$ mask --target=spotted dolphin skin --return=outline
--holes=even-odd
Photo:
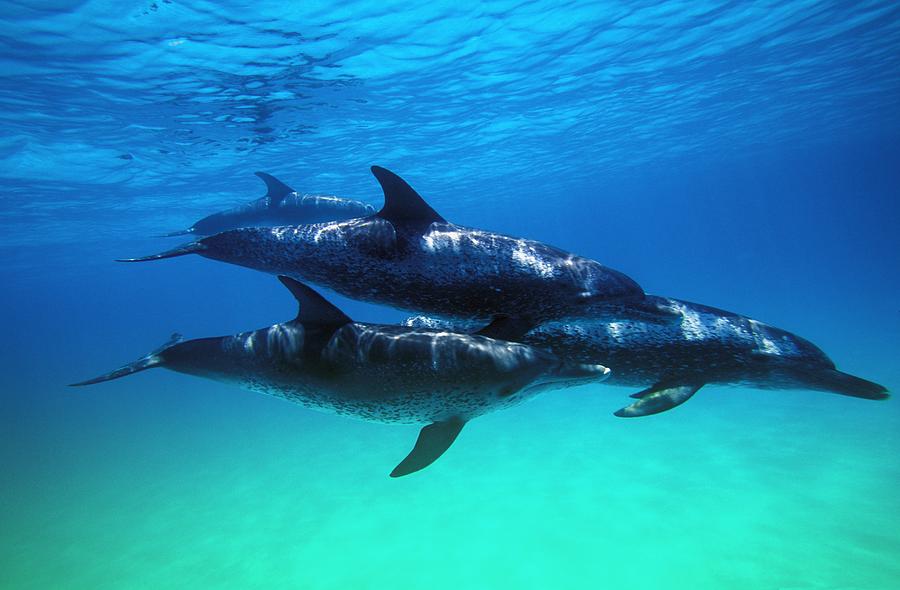
[[[536,323],[549,319],[587,316],[621,308],[623,302],[637,302],[643,299],[643,290],[627,276],[590,259],[580,257],[542,243],[454,225],[441,218],[403,179],[383,168],[371,168],[382,187],[385,200],[383,208],[373,216],[336,222],[272,228],[243,228],[220,233],[160,254],[125,261],[129,263],[194,254],[275,274],[286,275],[325,286],[351,298],[437,315],[488,321],[498,314],[512,314]]]
[[[547,389],[583,384],[604,379],[610,370],[597,364],[570,364],[547,352],[525,345],[474,334],[462,334],[436,330],[354,322],[310,288],[287,277],[279,277],[299,302],[300,311],[295,320],[236,335],[183,341],[176,335],[169,344],[120,369],[74,385],[87,385],[115,379],[156,366],[238,385],[253,391],[274,395],[307,406],[376,422],[425,424],[412,451],[390,474],[395,478],[427,467],[451,445],[466,422],[482,414],[517,404]],[[503,333],[496,325],[491,331]]]
[[[670,409],[686,401],[705,384],[736,384],[766,389],[810,389],[875,400],[885,399],[889,396],[884,386],[838,371],[825,353],[809,341],[786,331],[731,312],[675,299],[648,295],[644,301],[647,308],[655,307],[666,317],[678,317],[677,321],[632,320],[612,322],[596,319],[580,320],[576,322],[549,322],[523,333],[517,340],[530,345],[546,349],[572,362],[604,364],[613,369],[608,384],[645,388],[632,396],[638,401],[616,412],[619,417],[645,416]],[[466,330],[464,324],[418,316],[405,321],[411,326]],[[487,336],[497,326],[507,330],[500,320],[481,332]]]
[[[197,221],[189,228],[167,234],[163,237],[191,234],[204,236],[242,227],[263,227],[336,221],[371,215],[375,213],[374,207],[360,201],[328,195],[301,195],[273,176],[263,172],[254,173],[266,184],[267,191],[266,195],[247,204],[224,211],[212,214]]]

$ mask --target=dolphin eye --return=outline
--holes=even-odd
[[[516,387],[512,385],[508,385],[502,388],[501,388],[498,394],[501,398],[505,397],[509,397],[517,391]]]

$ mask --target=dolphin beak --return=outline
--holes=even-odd
[[[169,233],[161,234],[152,237],[160,238],[173,237],[192,234],[194,232],[193,228],[188,228],[182,230],[174,231]]]
[[[537,382],[527,389],[533,392],[541,392],[551,390],[568,388],[600,382],[608,378],[611,372],[609,368],[602,365],[596,364],[567,363],[563,362],[552,372],[546,375]]]
[[[544,382],[546,386],[553,388],[564,388],[602,382],[608,378],[611,372],[609,368],[599,364],[594,364],[572,363],[562,362],[554,372],[547,376]]]
[[[586,379],[600,381],[604,380],[609,377],[611,371],[608,367],[598,364],[568,363],[562,363],[555,376],[564,379]]]
[[[199,242],[192,242],[182,246],[156,254],[136,258],[120,259],[115,260],[118,262],[142,262],[176,257],[201,252],[207,249],[205,245]]]

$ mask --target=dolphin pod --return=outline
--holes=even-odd
[[[644,293],[630,277],[597,262],[538,242],[455,225],[442,218],[402,179],[384,168],[371,168],[382,187],[385,199],[383,209],[371,216],[335,222],[265,228],[242,228],[222,232],[162,253],[124,261],[139,262],[193,254],[325,286],[351,298],[427,313],[486,322],[500,314],[516,316],[535,325],[545,320],[584,317],[595,314],[616,316],[624,303],[634,301],[637,309]]]
[[[705,384],[738,384],[765,389],[810,389],[875,400],[889,397],[884,386],[838,371],[825,353],[809,341],[789,332],[731,312],[676,299],[647,295],[644,308],[656,307],[664,318],[678,316],[678,321],[664,322],[637,319],[621,322],[587,319],[572,323],[552,321],[529,330],[517,338],[521,342],[550,351],[572,362],[604,364],[614,369],[606,384],[645,388],[631,396],[638,400],[614,413],[621,417],[636,417],[659,413],[684,403]],[[406,320],[404,325],[465,331],[474,327],[470,324],[417,316]],[[490,334],[490,326],[480,332]]]
[[[412,451],[390,474],[395,478],[430,466],[453,443],[465,423],[481,414],[514,405],[546,390],[601,381],[644,389],[630,396],[637,400],[614,414],[625,418],[661,413],[685,402],[705,384],[740,384],[764,388],[807,388],[867,399],[888,398],[884,386],[841,372],[818,347],[794,334],[727,311],[674,299],[647,295],[632,279],[595,261],[535,241],[450,224],[400,177],[377,165],[371,168],[384,193],[384,205],[379,212],[330,204],[317,212],[324,217],[315,223],[297,223],[281,204],[292,190],[270,176],[257,173],[267,183],[268,195],[246,206],[207,217],[181,233],[212,234],[159,254],[122,261],[140,262],[195,254],[277,275],[301,305],[297,319],[238,335],[183,341],[180,337],[120,369],[75,385],[99,384],[156,366],[226,382],[316,408],[377,422],[424,424]],[[300,281],[310,281],[355,298],[439,317],[415,316],[400,326],[354,322]]]
[[[354,322],[310,288],[288,277],[279,277],[300,304],[296,319],[237,335],[184,341],[177,334],[169,343],[142,358],[110,373],[74,385],[90,385],[158,367],[228,383],[311,407],[377,422],[425,424],[411,453],[391,472],[391,477],[403,476],[428,466],[450,446],[466,422],[482,414],[520,403],[546,388],[583,384],[604,379],[610,370],[598,364],[569,364],[550,352],[523,344],[504,341],[477,334],[463,334],[424,328]]]
[[[185,229],[166,234],[161,237],[170,237],[190,234],[204,236],[242,227],[276,226],[280,225],[303,224],[354,218],[373,214],[376,210],[370,205],[359,201],[328,195],[302,195],[270,174],[262,172],[254,173],[265,183],[267,191],[264,196],[249,203],[204,217]]]

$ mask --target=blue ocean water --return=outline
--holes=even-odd
[[[0,256],[5,335],[0,346],[0,588],[300,587],[307,588],[582,588],[897,588],[900,584],[900,412],[895,399],[880,403],[815,392],[706,387],[685,405],[657,416],[627,421],[613,417],[632,390],[601,385],[547,393],[527,404],[473,421],[446,455],[423,472],[394,481],[386,475],[414,442],[417,428],[357,422],[187,376],[157,370],[86,390],[65,387],[145,354],[177,330],[189,337],[227,334],[290,319],[296,304],[272,276],[193,257],[140,265],[116,264],[112,259],[157,252],[178,241],[151,237],[264,194],[254,170],[271,172],[301,191],[331,193],[380,205],[381,192],[368,167],[381,164],[403,175],[448,220],[544,241],[626,271],[648,291],[730,309],[800,334],[823,348],[842,370],[882,383],[894,393],[900,385],[900,236],[900,7],[891,2],[367,2],[53,2],[4,2],[0,11]],[[406,313],[325,293],[352,317],[371,322],[398,322]]]

